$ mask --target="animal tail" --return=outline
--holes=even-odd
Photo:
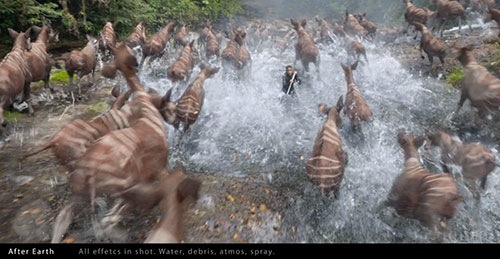
[[[27,158],[37,154],[52,147],[53,147],[53,141],[51,140],[45,144],[41,146],[34,151],[25,155],[20,158],[21,161],[26,159]]]

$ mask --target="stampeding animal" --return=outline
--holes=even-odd
[[[444,24],[447,19],[448,20],[459,18],[459,31],[461,27],[462,20],[466,21],[465,10],[463,6],[459,1],[441,0],[432,0],[432,3],[437,5],[437,13],[436,17],[437,21],[437,25],[433,29],[437,28],[439,36],[443,38]],[[472,32],[472,26],[469,23],[469,28]]]
[[[415,23],[419,23],[424,25],[427,26],[429,18],[434,18],[437,14],[437,12],[433,12],[428,9],[425,7],[419,8],[414,5],[412,0],[402,0],[404,1],[402,2],[406,4],[406,10],[404,15],[405,19],[408,24],[408,25],[406,29],[407,32],[410,25],[415,25]],[[417,32],[415,35],[415,40],[417,36]]]
[[[309,180],[320,188],[321,193],[323,197],[327,197],[330,192],[333,191],[336,198],[338,198],[340,186],[344,176],[344,172],[347,161],[347,154],[343,149],[343,142],[338,132],[338,128],[341,124],[341,117],[340,112],[344,106],[342,96],[340,96],[335,107],[330,107],[330,108],[323,104],[319,104],[320,111],[327,114],[327,118],[323,126],[316,137],[311,155],[306,164],[306,170]]]
[[[44,88],[47,89],[53,90],[49,83],[50,73],[51,69],[53,65],[53,61],[47,51],[49,42],[57,42],[59,33],[53,31],[51,27],[46,25],[41,26],[43,27],[33,26],[31,27],[31,31],[37,34],[35,41],[31,43],[31,47],[30,51],[25,52],[25,58],[29,68],[32,75],[32,83],[40,80],[44,80]]]
[[[184,215],[190,204],[194,203],[198,198],[201,181],[185,175],[185,170],[181,163],[177,162],[175,167],[168,175],[164,175],[160,182],[151,184],[145,183],[138,184],[123,192],[121,196],[128,200],[131,200],[134,205],[143,207],[147,207],[143,209],[151,209],[158,203],[161,211],[161,216],[160,220],[146,239],[144,243],[180,243],[183,239],[183,227]]]
[[[139,22],[134,29],[134,30],[125,40],[125,44],[132,49],[136,48],[134,47],[139,47],[143,48],[145,44],[146,40],[146,29],[143,23],[144,22]]]
[[[219,58],[220,54],[220,49],[218,41],[216,37],[212,31],[212,27],[213,26],[209,25],[204,29],[208,29],[206,31],[207,37],[206,35],[205,52],[207,60],[210,60],[212,57]]]
[[[425,170],[420,162],[417,150],[424,142],[425,137],[415,137],[411,134],[400,132],[397,137],[399,145],[403,148],[404,154],[404,166],[403,171],[394,181],[387,198],[377,209],[379,211],[386,207],[393,207],[399,215],[404,217],[418,220],[425,226],[433,230],[442,232],[446,226],[447,221],[453,217],[456,212],[458,204],[463,200],[459,194],[455,183],[453,179],[449,174],[437,173],[431,173]]]
[[[195,61],[199,58],[198,52],[194,46],[194,39],[190,43],[186,43],[182,51],[176,61],[167,68],[167,76],[172,82],[183,81],[185,82],[188,81],[190,74],[194,66]]]
[[[206,79],[211,77],[219,71],[220,67],[210,67],[206,66],[202,63],[200,66],[201,70],[195,79],[187,88],[175,104],[175,105],[170,104],[166,112],[171,115],[168,117],[171,119],[166,121],[177,129],[179,129],[180,123],[182,123],[184,134],[189,129],[191,125],[195,123],[198,118],[202,108],[204,100],[204,83]],[[171,102],[168,98],[166,102]]]
[[[84,205],[90,200],[94,228],[107,230],[109,226],[114,226],[116,222],[110,222],[104,227],[98,225],[95,212],[95,199],[97,194],[107,194],[116,197],[119,205],[124,199],[119,194],[139,183],[158,181],[166,170],[168,162],[168,147],[166,131],[160,114],[153,104],[150,95],[146,93],[136,74],[138,64],[130,48],[123,44],[123,49],[128,55],[116,55],[114,62],[116,68],[122,72],[133,95],[132,99],[129,104],[132,115],[129,122],[130,127],[110,132],[97,140],[88,148],[86,153],[79,159],[71,173],[68,181],[71,192],[71,197],[69,201],[59,213],[55,221],[52,242],[59,242],[73,220],[73,212]]]
[[[159,31],[151,36],[146,42],[143,49],[143,57],[140,64],[141,68],[144,64],[147,57],[150,63],[152,59],[156,59],[162,57],[164,53],[167,43],[174,28],[174,22],[169,22]]]
[[[69,85],[73,87],[73,75],[77,72],[77,77],[78,93],[81,94],[81,86],[80,82],[82,77],[91,73],[92,75],[92,83],[95,84],[95,70],[97,62],[97,50],[98,40],[88,35],[86,35],[88,41],[85,47],[81,51],[77,50],[74,50],[70,52],[65,61],[65,67],[69,77]]]
[[[477,182],[480,181],[480,185],[483,190],[486,187],[487,177],[499,164],[496,160],[495,154],[488,148],[478,143],[474,143],[464,144],[459,138],[450,136],[446,131],[439,130],[434,132],[430,132],[426,134],[428,141],[426,146],[427,150],[431,146],[439,146],[441,150],[441,164],[444,172],[451,173],[451,171],[448,166],[453,164],[458,165],[462,168],[462,175],[466,186],[468,187],[476,201],[480,201],[480,195]]]
[[[24,57],[25,54],[31,46],[29,36],[31,32],[31,28],[24,32],[17,32],[9,28],[8,31],[11,38],[14,39],[14,44],[10,52],[5,56],[0,64],[0,125],[6,126],[3,114],[5,109],[9,107],[14,101],[18,95],[23,94],[23,101],[26,101],[28,105],[28,111],[30,115],[34,115],[34,111],[31,105],[30,95],[31,73]]]
[[[347,87],[346,99],[344,112],[350,120],[351,129],[356,132],[361,130],[360,125],[362,121],[369,121],[372,119],[373,115],[371,108],[367,104],[361,93],[355,83],[354,80],[352,71],[356,69],[358,62],[353,63],[351,66],[342,64],[341,65],[344,71]]]
[[[474,46],[470,45],[464,46],[457,43],[452,46],[451,51],[452,55],[456,56],[464,68],[464,74],[463,83],[460,90],[461,94],[455,114],[460,110],[466,100],[469,100],[472,107],[477,111],[477,115],[481,118],[483,118],[489,113],[496,111],[500,105],[500,80],[483,66],[477,63],[472,51]]]
[[[320,68],[319,70],[320,60],[319,51],[315,44],[312,42],[311,38],[305,30],[306,23],[305,19],[298,21],[291,19],[291,23],[293,26],[298,36],[298,40],[295,46],[295,54],[296,52],[294,63],[295,67],[297,60],[300,60],[305,71],[309,73],[309,63],[314,63],[318,78],[320,78]]]
[[[425,25],[417,22],[414,22],[416,29],[421,32],[422,35],[420,43],[420,50],[421,58],[424,59],[422,52],[422,49],[426,53],[429,60],[431,67],[433,63],[433,57],[436,56],[438,57],[442,65],[444,65],[444,59],[446,55],[446,48],[441,41],[434,37]]]

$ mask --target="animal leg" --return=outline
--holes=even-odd
[[[72,201],[64,207],[60,212],[58,215],[54,224],[54,229],[52,237],[51,243],[58,243],[60,242],[62,237],[66,232],[73,219],[74,216],[73,211],[75,203],[76,202]]]
[[[34,111],[31,104],[31,93],[30,95],[31,90],[30,85],[32,83],[28,82],[26,84],[25,82],[23,94],[24,94],[24,99],[28,105],[28,112],[29,116],[34,116]]]

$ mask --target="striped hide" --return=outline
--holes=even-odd
[[[337,127],[341,122],[340,112],[343,107],[342,95],[338,101],[336,107],[329,108],[324,105],[319,106],[322,111],[328,114],[326,121],[316,137],[310,159],[306,162],[306,170],[309,180],[320,188],[321,193],[323,197],[327,197],[333,189],[335,198],[338,198],[340,185],[344,176],[344,172],[347,159],[347,155],[343,149],[343,142],[338,132]]]
[[[195,59],[199,58],[198,57],[198,53],[194,46],[194,39],[191,42],[185,45],[182,51],[176,61],[167,68],[167,76],[172,82],[181,81],[187,81],[194,66]]]
[[[454,19],[459,18],[459,31],[461,28],[461,24],[462,20],[466,21],[465,10],[463,6],[459,1],[441,0],[432,0],[432,4],[433,3],[437,5],[437,24],[435,28],[437,27],[440,37],[443,37],[444,25],[445,21]],[[472,31],[470,24],[469,25],[469,29]]]
[[[92,83],[95,83],[95,70],[97,62],[96,56],[97,40],[94,38],[87,35],[88,42],[84,48],[80,51],[76,50],[71,51],[67,57],[65,61],[65,67],[69,77],[69,85],[73,87],[73,75],[77,72],[77,82],[79,94],[81,93],[81,88],[80,81],[83,76],[90,74],[92,74]]]
[[[146,42],[143,49],[143,58],[141,62],[141,67],[143,66],[146,58],[149,57],[155,59],[161,57],[164,53],[167,43],[169,39],[169,35],[173,30],[174,26],[174,22],[170,22],[159,31],[151,36]]]
[[[129,49],[124,43],[120,48],[113,51],[115,55],[115,66],[122,72],[133,95],[132,99],[129,104],[132,115],[129,128],[112,131],[95,141],[78,161],[69,179],[69,185],[71,192],[71,199],[58,215],[54,227],[52,242],[59,242],[73,220],[73,211],[83,206],[85,201],[90,197],[91,208],[95,216],[95,196],[101,194],[118,195],[124,191],[140,183],[157,181],[167,168],[168,158],[168,148],[166,132],[160,113],[153,104],[150,95],[146,93],[135,72],[136,66],[121,70],[128,65],[116,63],[126,60],[122,55],[131,54]]]
[[[133,32],[126,38],[125,42],[129,48],[130,47],[132,49],[139,46],[142,48],[144,45],[146,41],[146,29],[143,23],[144,22],[139,22],[136,26]]]
[[[358,88],[354,82],[353,75],[352,71],[356,69],[358,63],[356,62],[350,66],[342,64],[341,65],[344,71],[346,81],[347,85],[347,89],[344,113],[347,115],[350,121],[351,128],[355,131],[360,130],[360,122],[364,121],[368,121],[372,119],[373,115],[372,111],[366,102]]]
[[[360,60],[360,56],[363,56],[366,62],[368,62],[366,51],[365,47],[358,41],[353,38],[346,33],[345,32],[342,27],[338,27],[340,28],[337,28],[337,35],[343,37],[344,41],[344,47],[348,55],[358,61]]]
[[[174,37],[174,47],[176,48],[179,46],[184,46],[188,44],[189,44],[189,40],[187,36],[187,30],[185,24],[182,24],[180,28]]]
[[[435,38],[425,25],[415,22],[414,24],[417,30],[421,32],[422,35],[420,45],[420,50],[421,56],[423,59],[422,49],[427,55],[431,65],[433,64],[433,57],[436,56],[438,57],[442,65],[444,65],[444,59],[446,55],[446,51],[445,47],[442,42]]]
[[[98,47],[102,50],[109,50],[111,46],[112,47],[115,47],[117,42],[117,38],[114,30],[113,25],[111,22],[106,22],[101,33],[101,37],[100,41],[101,45]]]
[[[238,69],[243,69],[250,66],[251,61],[251,56],[247,48],[245,41],[246,33],[243,29],[239,28],[235,31],[235,40],[238,44],[239,45],[238,54]]]
[[[216,37],[213,33],[212,30],[212,26],[208,26],[207,28],[206,26],[207,32],[207,36],[205,52],[207,60],[208,60],[215,56],[217,58],[219,58],[220,54],[220,49],[219,44]]]
[[[220,68],[216,67],[207,67],[202,64],[200,65],[201,71],[195,79],[186,89],[179,99],[178,99],[175,112],[176,116],[176,120],[172,125],[177,129],[179,128],[179,124],[182,123],[183,125],[183,131],[186,132],[191,125],[195,123],[201,111],[203,105],[204,99],[204,82],[206,79],[211,77],[218,72]]]
[[[500,26],[500,9],[492,8],[494,7],[489,7],[487,13],[486,12],[486,17],[484,18],[484,22],[488,22],[492,20],[494,20],[499,28]],[[500,30],[498,34],[499,36],[500,34]]]
[[[51,149],[60,164],[71,170],[75,168],[75,164],[86,152],[88,147],[92,145],[94,141],[112,131],[129,127],[129,117],[131,117],[130,110],[126,109],[120,110],[126,99],[126,93],[121,93],[110,110],[95,118],[89,121],[77,119],[66,125],[60,130],[47,142],[39,147],[34,151],[24,156],[23,159],[37,154],[47,149]]]
[[[226,69],[232,70],[234,69],[238,69],[239,66],[240,68],[239,61],[239,50],[240,46],[235,40],[236,35],[235,32],[231,31],[226,35],[229,40],[229,41],[226,46],[226,48],[222,51],[221,55],[222,59],[222,66]]]
[[[183,223],[186,211],[189,205],[196,202],[201,184],[199,180],[186,176],[184,167],[178,162],[172,171],[168,175],[164,175],[160,182],[151,184],[143,183],[137,185],[125,191],[122,195],[125,199],[130,200],[137,206],[144,207],[146,204],[146,209],[150,209],[158,203],[161,211],[161,216],[160,220],[156,225],[145,241],[147,243],[180,243],[183,239]]]
[[[24,58],[24,56],[30,47],[30,38],[29,40],[30,29],[25,33],[21,32],[19,33],[9,28],[8,30],[9,34],[14,41],[11,51],[5,56],[0,64],[0,125],[5,125],[3,114],[4,109],[9,107],[18,95],[23,94],[23,98],[28,104],[30,116],[34,114],[30,99],[30,85],[32,76],[29,67]]]
[[[461,96],[455,113],[458,113],[466,100],[469,100],[472,107],[477,109],[477,113],[480,118],[484,118],[489,113],[497,111],[500,106],[500,79],[487,70],[488,69],[478,63],[475,58],[472,51],[474,47],[471,45],[463,46],[456,43],[452,48],[452,52],[458,59],[464,68],[463,86],[461,88]]]
[[[298,59],[300,60],[303,66],[305,71],[308,72],[309,70],[309,63],[315,63],[315,68],[319,78],[319,61],[320,63],[319,55],[319,51],[315,44],[312,42],[311,38],[305,30],[306,20],[304,19],[297,21],[291,18],[291,22],[298,36],[298,40],[295,46],[295,54],[296,52],[294,63],[294,67]]]
[[[393,207],[400,216],[419,220],[425,226],[434,230],[443,230],[446,225],[446,222],[454,216],[458,204],[463,200],[459,194],[455,183],[451,176],[447,174],[427,172],[420,163],[418,155],[417,148],[423,144],[424,138],[422,137],[415,138],[412,134],[398,133],[398,141],[404,152],[405,159],[403,171],[394,181],[384,206]]]
[[[419,23],[424,25],[427,26],[428,19],[432,16],[434,16],[438,13],[434,13],[429,10],[430,9],[424,8],[426,7],[422,8],[417,7],[414,5],[412,0],[403,0],[406,4],[406,10],[404,15],[405,19],[408,24],[407,29],[406,28],[407,31],[410,25],[415,25],[415,23]]]
[[[377,27],[375,23],[371,21],[366,18],[366,13],[362,13],[364,14],[359,14],[355,15],[355,16],[359,23],[367,32],[367,36],[369,36],[372,38],[374,38],[376,33]]]
[[[49,83],[50,73],[53,63],[51,58],[47,51],[48,46],[49,42],[53,42],[58,41],[58,33],[56,33],[48,26],[45,25],[41,27],[36,26],[32,26],[32,31],[38,31],[38,35],[36,38],[35,42],[31,43],[31,50],[25,53],[25,58],[29,68],[32,75],[32,83],[43,79],[45,89],[49,89],[53,90]]]
[[[318,25],[320,28],[320,39],[321,43],[326,44],[333,43],[332,30],[331,25],[324,19],[317,16],[316,15],[315,19],[318,24]]]
[[[368,33],[364,27],[360,24],[354,15],[349,13],[347,9],[345,13],[344,25],[344,29],[346,33],[354,37],[359,36],[364,38],[366,37]]]
[[[465,183],[473,195],[474,198],[479,201],[480,197],[480,193],[478,187],[477,182],[480,181],[480,187],[485,189],[488,175],[498,166],[495,155],[490,149],[478,143],[463,144],[461,140],[456,137],[452,137],[446,132],[442,130],[426,134],[429,141],[427,146],[439,146],[441,150],[441,162],[444,172],[451,172],[448,166],[452,164],[459,165],[462,169],[462,175]]]

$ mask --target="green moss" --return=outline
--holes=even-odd
[[[50,82],[52,83],[59,84],[67,84],[69,81],[69,77],[66,71],[62,70],[59,70],[51,74],[50,78]],[[76,80],[76,75],[73,76],[74,80]]]
[[[462,67],[454,67],[451,71],[447,79],[447,83],[453,86],[454,87],[458,87],[461,82],[462,81],[464,76],[464,72]]]
[[[12,111],[4,111],[4,114],[3,114],[5,121],[9,123],[17,121],[21,118],[22,114],[20,112]]]
[[[105,102],[102,101],[95,104],[89,106],[89,110],[90,112],[95,114],[99,114],[109,109],[111,107]]]

